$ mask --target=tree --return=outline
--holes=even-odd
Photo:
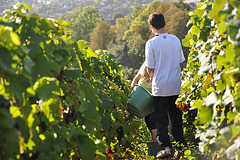
[[[124,72],[127,74],[124,74],[124,78],[128,79],[132,79],[135,74],[137,68],[138,69],[141,65],[141,63],[143,60],[145,41],[143,41],[142,36],[144,33],[142,29],[141,25],[136,24],[134,28],[134,34],[136,35],[135,37],[131,37],[127,35],[129,33],[129,28],[132,24],[132,22],[144,9],[144,7],[138,4],[139,5],[135,5],[130,14],[123,18],[119,19],[117,19],[116,30],[117,35],[116,44],[110,45],[112,46],[108,48],[117,58],[118,63],[124,66]]]
[[[114,14],[112,18],[112,20],[116,21],[116,19],[121,18],[125,17],[124,16],[121,12],[118,12],[114,13]]]
[[[120,18],[116,20],[116,24],[115,29],[116,36],[115,43],[113,43],[111,42],[108,47],[108,51],[114,55],[115,56],[118,63],[119,64],[125,67],[123,69],[124,73],[124,78],[127,79],[132,79],[133,75],[134,75],[132,67],[130,60],[131,60],[129,55],[128,52],[128,48],[126,40],[123,39],[125,32],[126,31],[128,30],[127,19],[125,16],[124,18]]]
[[[135,4],[131,11],[129,15],[127,15],[128,19],[127,17],[127,22],[129,26],[130,26],[133,20],[143,11],[144,7],[139,4],[136,5]]]
[[[178,2],[173,3],[179,8],[184,11],[189,11],[195,9],[193,8],[188,4],[183,2],[183,0],[178,0]]]
[[[144,40],[140,34],[134,34],[134,36],[133,36],[127,40],[128,52],[129,59],[128,64],[129,62],[128,66],[129,66],[135,70],[140,68],[141,65],[144,60],[145,50],[145,45],[146,41]]]
[[[104,21],[99,21],[96,26],[93,30],[93,31],[90,36],[90,47],[94,50],[103,49],[101,50],[106,50],[108,45],[110,42],[115,40],[116,34],[113,29],[109,23]]]
[[[67,15],[66,14],[66,19],[70,26],[69,28],[71,29],[72,33],[72,38],[77,41],[78,40],[84,40],[89,41],[91,32],[92,32],[97,22],[100,21],[104,20],[104,19],[99,13],[96,7],[86,6],[88,7],[79,7],[71,13]]]

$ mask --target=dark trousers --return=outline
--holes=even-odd
[[[155,110],[152,114],[151,116],[154,116],[155,122],[156,120],[157,132],[157,138],[159,135],[159,141],[163,143],[162,146],[167,147],[167,146],[171,146],[170,138],[168,132],[169,118],[171,122],[171,132],[175,140],[176,141],[183,144],[186,144],[186,142],[184,138],[183,137],[182,118],[182,111],[176,107],[176,106],[175,102],[178,97],[178,95],[175,96],[171,96],[163,97],[158,96],[154,97],[155,105]]]
[[[149,114],[149,115],[145,117],[145,121],[148,129],[151,133],[152,135],[152,130],[155,129],[157,129],[155,120],[153,116],[151,115],[153,114]]]

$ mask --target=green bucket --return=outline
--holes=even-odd
[[[149,155],[152,156],[156,156],[158,152],[164,148],[165,147],[160,146],[157,141],[149,141],[147,142],[146,142],[148,147]]]
[[[145,117],[151,113],[155,110],[153,97],[150,92],[143,87],[139,85],[135,85],[131,94],[130,93],[130,98],[128,100],[128,107],[130,111],[131,112],[137,116],[141,118]]]

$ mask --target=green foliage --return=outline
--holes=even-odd
[[[134,6],[131,11],[130,14],[127,15],[128,26],[129,24],[130,26],[132,22],[144,9],[144,7],[138,4],[139,5],[134,5]]]
[[[187,3],[184,3],[183,0],[178,0],[178,2],[174,2],[175,5],[182,10],[186,11],[190,11],[196,9],[194,8]]]
[[[108,49],[109,53],[110,52],[116,57],[117,63],[123,66],[124,78],[127,79],[131,79],[132,73],[127,69],[130,65],[130,68],[132,67],[131,65],[132,64],[125,60],[129,60],[129,56],[130,57],[128,53],[128,49],[126,41],[124,40],[123,39],[125,32],[126,31],[128,30],[128,26],[127,23],[126,18],[121,18],[116,20],[116,26],[114,27],[115,29],[116,37],[115,41],[111,42],[110,43],[107,49]]]
[[[101,21],[97,23],[95,28],[93,30],[90,36],[90,47],[94,50],[102,49],[100,50],[106,50],[108,45],[115,40],[116,34],[113,29],[109,23],[104,21]]]
[[[90,35],[95,27],[97,22],[104,20],[104,19],[99,13],[97,7],[93,6],[94,7],[88,6],[84,7],[79,7],[73,11],[74,12],[68,14],[65,16],[68,23],[72,32],[72,36],[73,40],[77,41],[80,40],[84,40],[89,42],[90,38]]]
[[[129,48],[128,52],[129,58],[129,62],[131,65],[131,67],[136,68],[134,67],[138,66],[142,64],[138,64],[143,61],[144,61],[144,58],[143,58],[145,54],[145,45],[146,41],[143,40],[140,34],[135,34],[134,36],[130,37],[127,41],[127,47]]]
[[[146,157],[145,147],[136,147],[144,142],[144,138],[146,130],[143,126],[141,120],[132,116],[127,110],[127,103],[130,85],[121,77],[123,76],[122,67],[118,66],[113,55],[102,51],[97,53],[93,52],[86,41],[81,40],[76,42],[69,37],[65,28],[69,25],[67,22],[60,19],[52,21],[34,14],[28,14],[29,6],[22,4],[18,4],[14,10],[9,10],[4,18],[0,16],[0,65],[0,118],[1,122],[0,127],[0,159],[106,159],[110,157],[118,158],[137,159]],[[118,133],[116,132],[119,127],[123,128],[124,133]],[[25,10],[27,14],[23,14]]]
[[[191,25],[191,28],[183,41],[184,46],[190,47],[190,51],[187,68],[183,73],[183,84],[181,96],[178,100],[186,103],[199,110],[198,117],[195,123],[197,130],[196,136],[202,141],[199,144],[199,150],[210,154],[212,158],[223,159],[239,159],[239,133],[238,131],[240,126],[239,119],[240,115],[239,110],[240,103],[239,85],[240,87],[239,55],[240,47],[239,30],[240,26],[239,1],[235,0],[206,0],[201,3],[196,10],[192,13],[188,24]]]

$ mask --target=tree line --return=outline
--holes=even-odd
[[[34,9],[29,12],[38,14],[46,18],[53,18],[58,19],[58,18],[63,16],[68,12],[76,8],[77,7],[96,6],[99,10],[101,15],[105,17],[109,20],[111,19],[113,14],[116,12],[120,12],[125,15],[130,13],[132,5],[135,4],[147,4],[152,2],[152,0],[113,0],[62,0],[18,0],[18,2],[23,3],[30,5]],[[0,8],[0,12],[1,11],[8,8],[4,8],[4,6],[9,7],[11,7],[17,2],[13,0],[7,0],[3,2],[1,2],[3,8]],[[107,7],[108,9],[105,8]]]

